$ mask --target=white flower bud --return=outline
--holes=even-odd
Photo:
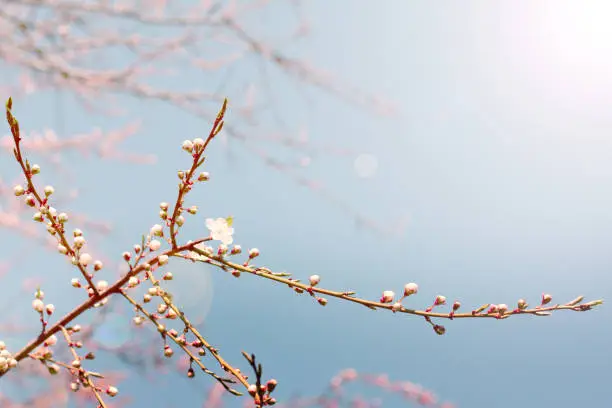
[[[193,140],[193,144],[196,149],[197,150],[202,149],[205,143],[205,141],[201,138],[196,138]]]
[[[47,304],[45,308],[46,312],[48,315],[52,315],[55,310],[55,306],[52,304]]]
[[[309,281],[311,286],[316,286],[320,281],[320,276],[318,275],[312,275],[311,277],[310,275]]]
[[[160,241],[156,240],[152,240],[149,244],[149,249],[152,251],[157,251],[161,246],[161,245]]]
[[[404,295],[405,297],[409,296],[418,292],[418,285],[415,283],[409,283],[404,286]]]
[[[32,302],[32,306],[34,310],[40,313],[42,313],[44,309],[44,303],[39,299],[34,299]]]
[[[194,146],[193,145],[192,141],[188,140],[184,140],[182,144],[182,149],[188,152],[192,152]]]
[[[160,266],[164,265],[168,263],[168,256],[166,255],[161,255],[158,257],[158,261]]]
[[[15,196],[21,196],[25,193],[25,189],[20,185],[16,185],[14,188],[14,192]]]
[[[87,253],[82,253],[79,257],[79,262],[81,266],[86,267],[87,267],[92,260],[93,259],[91,255]]]
[[[103,291],[107,289],[109,285],[107,281],[103,280],[101,280],[97,282],[96,286],[98,290],[99,291]]]
[[[128,282],[128,286],[129,288],[133,288],[137,286],[140,282],[138,278],[134,276],[133,276],[129,278]]]
[[[57,342],[57,337],[54,335],[53,335],[48,338],[47,339],[44,343],[44,345],[48,347],[51,346],[55,345]]]
[[[393,300],[395,296],[395,293],[392,291],[383,291],[382,298],[381,296],[380,302],[383,303],[391,303]]]
[[[82,248],[86,242],[84,237],[81,235],[79,235],[74,238],[74,247],[78,249]]]
[[[157,224],[156,224],[151,228],[150,232],[152,236],[160,236],[160,238],[163,234],[163,229],[161,225]]]

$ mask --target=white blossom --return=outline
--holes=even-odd
[[[229,224],[227,219],[223,218],[219,218],[215,219],[206,219],[206,226],[211,232],[211,236],[213,240],[220,240],[223,244],[228,245],[233,242],[233,236],[234,230]]]

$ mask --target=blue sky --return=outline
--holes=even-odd
[[[320,180],[353,209],[387,226],[409,218],[404,234],[397,236],[357,228],[348,212],[266,166],[240,145],[213,144],[207,163],[212,181],[194,191],[189,202],[200,205],[201,213],[185,230],[185,238],[204,233],[204,217],[235,216],[236,243],[261,249],[260,264],[304,278],[314,273],[322,276],[321,286],[353,290],[373,300],[386,288],[399,292],[406,282],[416,281],[422,290],[406,304],[425,308],[438,293],[472,308],[484,303],[514,303],[522,296],[534,305],[543,292],[553,293],[553,301],[565,302],[583,293],[587,299],[608,298],[611,293],[612,192],[612,115],[612,30],[609,26],[612,8],[607,2],[542,1],[538,2],[371,2],[358,0],[351,3],[311,1],[302,10],[312,23],[312,35],[289,49],[362,89],[383,95],[398,106],[395,117],[381,117],[303,85],[297,88],[271,69],[278,111],[294,129],[307,124],[312,141],[347,148],[352,154],[315,156],[303,175]],[[347,367],[420,383],[460,407],[586,407],[606,404],[608,372],[612,365],[610,311],[606,305],[588,313],[559,312],[548,318],[520,317],[502,321],[446,321],[447,335],[438,336],[420,319],[377,312],[331,300],[325,309],[281,287],[247,276],[237,280],[222,273],[176,265],[172,268],[189,313],[206,315],[202,330],[230,361],[239,361],[241,349],[256,353],[267,372],[279,380],[278,396],[282,399],[295,393],[316,394],[338,370]],[[156,221],[157,203],[174,198],[176,170],[187,165],[187,158],[180,150],[181,140],[203,135],[208,126],[200,120],[163,104],[121,98],[132,115],[142,119],[142,129],[125,147],[159,155],[158,164],[149,166],[89,160],[70,154],[68,164],[79,168],[73,183],[83,187],[82,196],[69,207],[115,223],[114,233],[99,247],[113,257],[130,247]],[[11,232],[3,229],[1,258],[28,247],[28,257],[4,279],[14,285],[26,275],[44,275],[49,298],[73,296],[68,282],[74,273],[50,252],[11,238]],[[155,379],[159,388],[152,392],[136,373],[121,387],[142,400],[133,406],[197,406],[211,380],[200,375],[194,382],[173,374]],[[36,95],[16,103],[15,112],[24,128],[58,127],[54,95]],[[94,126],[115,127],[106,117],[87,114],[65,95],[61,123],[67,132],[85,131]],[[120,344],[128,334],[152,343],[159,339],[150,331],[129,332],[115,315],[100,337]],[[273,32],[291,17],[287,8],[272,4],[264,19],[249,24]],[[360,153],[375,156],[378,164],[373,178],[359,178],[353,164]],[[10,302],[18,316],[35,321],[27,300]],[[4,152],[0,164],[3,179],[13,180],[17,171]],[[183,86],[214,86],[214,80],[193,84],[188,73],[167,83],[183,80]],[[297,158],[271,145],[262,146],[285,160]],[[263,131],[276,124],[267,112],[261,117]],[[400,399],[385,399],[385,406],[402,406]],[[240,98],[240,89],[230,89],[228,97]],[[102,366],[125,368],[111,359]],[[250,73],[247,60],[238,72]],[[13,73],[0,64],[0,75]],[[62,190],[62,178],[53,181]]]

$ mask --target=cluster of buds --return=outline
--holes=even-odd
[[[43,332],[45,330],[48,323],[45,319],[45,314],[48,316],[52,315],[55,310],[55,306],[52,304],[45,304],[43,301],[44,297],[44,293],[41,289],[37,289],[34,300],[32,302],[32,308],[39,314]]]
[[[394,313],[401,310],[402,306],[402,302],[405,298],[417,293],[418,291],[418,285],[415,283],[409,283],[404,286],[403,294],[401,298],[394,302],[395,296],[395,292],[389,290],[383,291],[382,295],[379,301],[381,303],[390,304],[388,303],[393,303],[391,309]]]
[[[0,340],[0,373],[4,373],[10,369],[16,367],[18,363],[17,360],[13,358],[11,353],[7,350],[4,342]]]
[[[264,386],[263,384],[259,386],[259,390],[256,384],[252,384],[248,387],[248,391],[249,395],[253,398],[257,407],[267,406],[271,406],[276,404],[277,402],[275,398],[271,397],[271,393],[274,391],[278,384],[277,380],[271,378]]]

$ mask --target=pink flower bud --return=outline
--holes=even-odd
[[[381,296],[380,302],[383,303],[389,303],[393,302],[394,296],[395,298],[395,293],[392,291],[383,291],[382,298]]]
[[[52,304],[47,304],[45,308],[46,312],[48,315],[52,315],[55,309],[55,306]]]
[[[405,297],[409,296],[418,292],[418,285],[415,283],[409,283],[404,286],[404,295]]]
[[[434,304],[437,305],[444,305],[446,302],[446,297],[441,295],[438,295],[435,300]]]
[[[43,345],[46,347],[53,346],[57,343],[57,337],[54,335],[52,335],[44,341]]]

